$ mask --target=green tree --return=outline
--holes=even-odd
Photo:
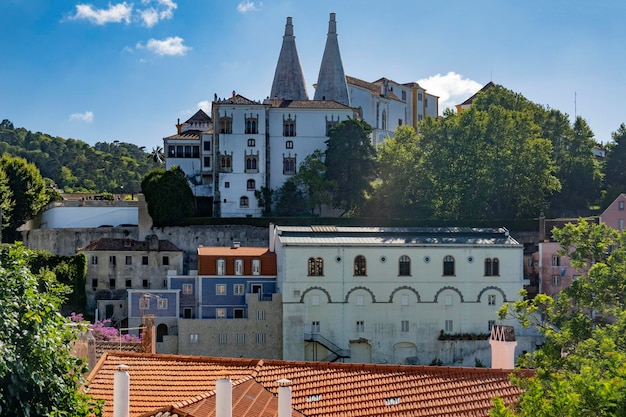
[[[430,208],[432,183],[424,165],[424,153],[415,130],[409,126],[404,125],[397,128],[393,138],[389,138],[379,147],[376,160],[377,165],[378,179],[374,184],[374,190],[372,198],[368,202],[368,213],[374,216],[380,216],[384,213],[386,217],[407,218],[426,218],[431,215]]]
[[[609,204],[621,193],[626,192],[626,158],[626,124],[622,123],[616,132],[612,133],[612,141],[607,147],[606,161],[604,167],[604,184],[606,192],[604,203],[605,208]]]
[[[59,308],[69,290],[55,279],[54,274],[45,271],[37,275],[33,274],[28,267],[31,254],[20,245],[0,247],[0,344],[0,416],[87,416],[99,413],[100,407],[82,392],[82,375],[86,370],[83,362],[70,355],[71,344],[77,337],[76,329],[59,312]]]
[[[32,164],[22,158],[5,155],[0,160],[0,169],[4,171],[7,177],[8,185],[11,190],[13,202],[10,212],[11,212],[6,234],[10,242],[19,240],[18,228],[27,221],[35,217],[39,212],[49,201],[49,195],[46,189],[45,183],[38,169]]]
[[[536,326],[545,337],[545,344],[534,353],[521,358],[520,365],[536,369],[536,374],[530,378],[513,379],[524,391],[516,405],[510,408],[505,407],[501,401],[497,401],[491,416],[626,416],[626,234],[611,229],[603,224],[591,224],[585,220],[553,230],[553,235],[562,247],[562,254],[570,257],[573,265],[585,273],[560,293],[556,299],[540,294],[532,300],[521,300],[503,307],[500,312],[501,319],[508,316],[519,319],[524,326]]]
[[[160,146],[156,146],[158,147],[153,147],[151,152],[147,155],[147,158],[153,162],[155,164],[163,164],[165,161],[165,155],[162,147]]]
[[[156,226],[172,226],[182,219],[193,216],[196,208],[196,201],[185,174],[179,167],[173,166],[168,170],[158,169],[152,171],[146,175],[141,183],[141,187],[147,203],[148,211]]]
[[[326,178],[335,186],[332,201],[333,207],[342,210],[343,214],[358,214],[359,210],[364,204],[365,200],[371,189],[371,182],[375,176],[375,150],[371,143],[370,134],[372,130],[371,126],[362,120],[348,119],[335,126],[330,133],[325,154]]]
[[[276,216],[290,217],[307,216],[309,212],[306,199],[302,191],[292,176],[276,191],[276,206],[274,212]]]
[[[324,162],[324,154],[319,150],[315,150],[312,154],[308,155],[298,167],[298,172],[292,177],[294,182],[301,190],[311,215],[315,215],[316,210],[320,215],[323,206],[331,204],[333,185],[326,177],[326,166]]]
[[[270,187],[262,186],[259,190],[255,190],[254,194],[258,202],[258,206],[262,208],[262,215],[267,216],[271,215],[272,211],[272,207],[274,192]]]
[[[9,186],[8,179],[4,171],[0,167],[0,244],[3,240],[2,238],[4,229],[9,226],[9,222],[13,205],[12,196],[12,192]]]

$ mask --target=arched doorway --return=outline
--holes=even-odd
[[[157,326],[156,332],[156,336],[157,342],[163,342],[163,337],[167,335],[168,335],[168,329],[167,325],[162,323]]]

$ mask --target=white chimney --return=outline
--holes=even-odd
[[[128,372],[129,366],[122,364],[118,366],[118,371],[114,374],[113,403],[114,408],[113,413],[113,417],[129,417],[130,399],[130,378]]]
[[[216,417],[232,417],[232,387],[231,380],[227,377],[222,377],[216,380],[216,390],[215,388],[216,396]]]
[[[492,356],[492,369],[515,369],[515,349],[517,345],[513,326],[495,325],[492,327],[490,341]]]
[[[279,385],[278,392],[278,417],[290,417],[292,414],[292,402],[291,381],[287,379],[282,379],[277,381]]]

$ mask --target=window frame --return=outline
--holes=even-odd
[[[359,255],[355,256],[354,261],[353,276],[367,276],[367,259],[362,255]]]
[[[219,283],[220,284],[215,284],[215,295],[218,296],[226,296],[227,294],[227,284]]]
[[[407,255],[401,255],[398,261],[398,276],[411,276],[411,260],[409,256]]]
[[[455,260],[453,256],[451,255],[446,255],[443,259],[443,271],[442,275],[445,276],[455,276]]]

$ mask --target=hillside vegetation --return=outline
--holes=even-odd
[[[93,146],[77,139],[65,139],[38,132],[34,133],[24,128],[15,128],[9,120],[4,119],[0,125],[0,154],[23,158],[37,167],[44,178],[52,182],[55,187],[66,192],[121,193],[136,193],[140,191],[140,184],[144,176],[151,170],[163,167],[163,163],[155,163],[150,153],[133,144],[122,142],[98,142]]]

